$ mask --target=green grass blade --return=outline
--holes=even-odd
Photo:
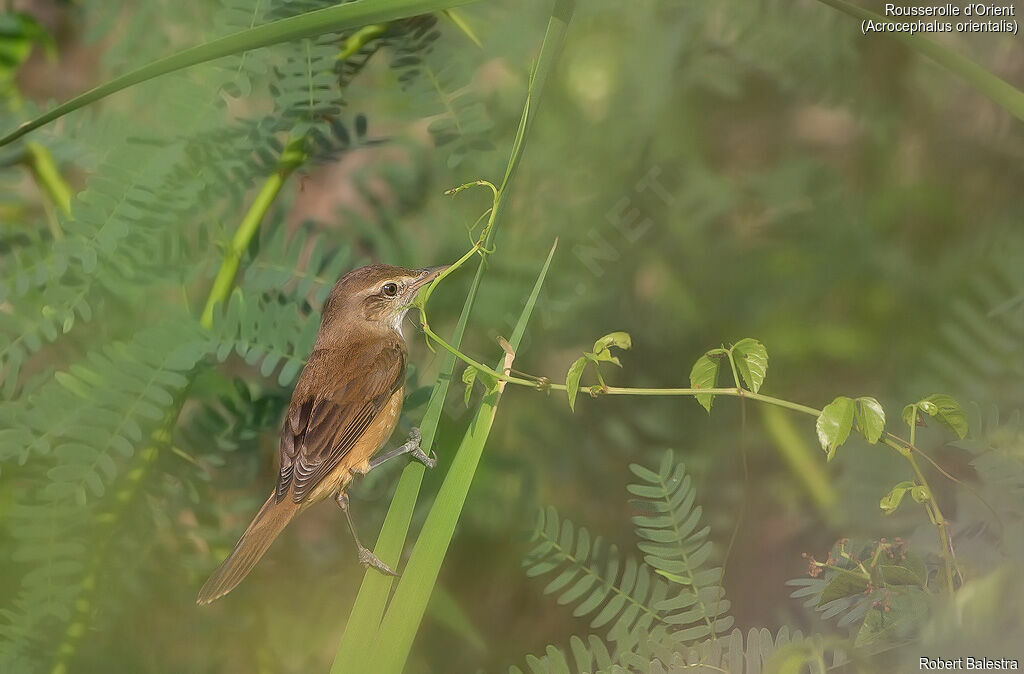
[[[977,90],[1005,109],[1019,120],[1024,121],[1024,93],[978,64],[934,41],[919,35],[901,32],[883,33],[889,37],[900,40],[965,80]],[[856,6],[842,0],[818,0],[821,2],[851,16],[864,20],[892,22],[892,20]]]
[[[372,670],[372,643],[384,613],[393,579],[375,572],[366,572],[337,651],[331,674]],[[525,145],[526,132],[530,126],[547,77],[559,52],[574,6],[572,0],[558,0],[548,27],[527,96],[527,102],[510,156],[494,221],[485,241],[486,248],[492,246],[505,200],[505,190],[514,174]],[[396,566],[407,537],[412,516],[422,483],[424,467],[417,462],[411,462],[403,472],[374,549],[375,554],[389,565]],[[456,360],[454,355],[449,354],[433,391],[420,427],[424,449],[430,451]],[[486,265],[482,260],[478,267],[450,344],[459,347]]]
[[[367,661],[370,655],[370,646],[379,626],[394,578],[369,569],[365,574],[336,654],[331,674],[359,670],[352,667],[353,663]],[[411,460],[403,471],[373,552],[393,568],[397,566],[407,535],[425,470],[423,464]],[[428,455],[435,439],[438,424],[457,359],[452,353],[447,355],[428,402],[426,411],[419,427],[422,435],[421,446]],[[461,343],[486,265],[481,262],[478,267],[452,337],[452,345]]]
[[[454,533],[497,411],[502,388],[486,394],[468,429],[425,522],[409,562],[404,570],[391,603],[372,647],[372,667],[365,669],[354,667],[348,671],[372,671],[384,674],[399,674],[404,667]],[[522,337],[542,287],[557,245],[556,240],[547,258],[509,341],[514,351]],[[503,358],[496,367],[503,368]]]
[[[6,145],[39,127],[82,107],[131,86],[168,73],[234,54],[283,42],[351,29],[374,23],[386,22],[467,4],[473,0],[356,0],[276,21],[232,34],[179,52],[170,56],[150,63],[111,80],[72,99],[23,124],[0,139],[0,146]]]

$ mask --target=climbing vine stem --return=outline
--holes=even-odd
[[[569,383],[553,383],[547,378],[522,373],[518,376],[496,370],[470,357],[446,341],[431,329],[426,313],[426,302],[437,283],[474,255],[489,253],[483,242],[493,217],[494,208],[481,237],[466,254],[424,290],[416,301],[420,317],[420,323],[429,345],[438,345],[491,381],[494,387],[500,382],[545,391],[569,391]],[[822,410],[780,398],[763,394],[743,386],[734,357],[730,351],[729,360],[735,383],[735,387],[690,387],[668,388],[626,387],[607,386],[599,375],[599,385],[579,387],[579,391],[588,393],[593,397],[606,395],[647,396],[720,396],[744,398],[818,418],[822,417]],[[914,456],[916,452],[914,427],[912,425],[909,441],[887,432],[878,439],[905,459],[926,495],[922,504],[931,522],[936,528],[940,541],[940,548],[945,569],[945,587],[951,594],[955,589],[954,577],[962,577],[957,564],[948,523],[935,499],[934,493]],[[474,184],[485,184],[492,189],[496,202],[501,192],[489,183],[477,182],[461,186],[450,192],[454,193]]]

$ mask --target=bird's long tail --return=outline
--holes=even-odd
[[[273,492],[260,509],[227,558],[215,571],[201,589],[197,598],[197,603],[202,605],[210,603],[226,594],[239,584],[252,569],[276,538],[299,510],[302,505],[287,497],[279,502],[275,502],[275,495]]]

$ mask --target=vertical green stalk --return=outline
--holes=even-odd
[[[31,174],[34,180],[47,199],[44,202],[48,226],[54,240],[59,240],[63,238],[63,233],[53,208],[59,209],[65,216],[70,215],[72,192],[70,187],[61,175],[53,156],[46,147],[34,142],[28,142],[25,146],[25,152],[21,161]]]
[[[71,188],[63,178],[60,173],[52,155],[46,147],[34,142],[27,142],[24,163],[32,174],[35,181],[52,202],[56,206],[66,215],[70,215],[70,207],[72,196]]]
[[[305,149],[306,137],[302,136],[289,141],[279,160],[275,171],[264,183],[242,221],[225,253],[205,305],[200,322],[203,327],[208,329],[212,326],[214,306],[226,300],[231,291],[241,258],[253,238],[258,231],[259,226],[280,190],[293,171],[304,162],[306,157]]]
[[[937,530],[940,540],[940,549],[943,557],[946,579],[947,591],[952,595],[955,589],[954,573],[960,573],[953,557],[952,544],[947,522],[943,515],[932,490],[912,453],[913,449],[909,449],[905,455],[919,482],[928,491],[928,500],[923,504]]]

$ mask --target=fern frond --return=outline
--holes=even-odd
[[[428,127],[436,147],[447,156],[447,166],[454,169],[472,152],[486,152],[494,148],[490,135],[493,124],[478,93],[471,86],[471,73],[466,66],[465,54],[459,54],[453,41],[439,41],[442,32],[431,23],[422,23],[395,41],[392,66],[403,89],[412,97],[414,107],[423,117],[435,117]]]
[[[314,234],[310,226],[305,226],[297,233],[289,236],[286,227],[280,225],[268,228],[272,232],[260,245],[260,252],[247,266],[241,286],[247,294],[257,295],[269,292],[281,293],[293,298],[306,301],[316,309],[320,308],[334,285],[347,269],[355,266],[350,246],[332,243],[327,236]]]
[[[589,627],[595,629],[611,625],[606,637],[614,647],[611,657],[614,664],[650,662],[654,649],[674,649],[725,633],[733,624],[720,582],[722,575],[721,567],[707,567],[712,552],[708,527],[700,528],[701,507],[695,505],[695,493],[684,465],[675,461],[672,451],[667,451],[656,472],[637,464],[629,467],[644,483],[628,485],[628,492],[640,498],[631,502],[645,514],[634,516],[640,549],[645,555],[645,564],[629,558],[622,559],[614,545],[606,546],[601,536],[592,540],[587,528],[576,528],[570,520],[561,520],[552,507],[540,512],[533,539],[539,542],[523,561],[529,576],[554,576],[544,589],[545,594],[557,594],[559,604],[575,604],[574,616],[593,616]],[[549,650],[548,659],[533,663],[544,667],[560,661]]]
[[[671,619],[675,625],[693,625],[680,633],[680,639],[695,640],[710,636],[712,628],[717,632],[727,630],[731,625],[731,618],[723,617],[730,605],[719,584],[722,577],[722,567],[705,568],[712,554],[712,545],[709,539],[710,527],[700,528],[702,508],[695,504],[696,492],[682,462],[676,463],[672,450],[667,450],[656,472],[634,463],[629,469],[644,482],[628,485],[628,491],[639,498],[630,503],[644,514],[633,517],[639,542],[638,547],[644,554],[645,562],[681,588],[674,598],[663,603],[662,609],[676,611]]]
[[[838,667],[848,662],[843,650],[827,648],[822,639],[815,637],[806,637],[797,629],[791,633],[788,627],[782,627],[774,637],[768,629],[751,629],[745,636],[738,628],[727,636],[703,642],[692,648],[658,657],[644,665],[639,663],[633,671],[642,671],[651,674],[719,674],[724,671],[730,674],[760,674],[767,671],[778,658],[789,653],[800,652],[805,659],[794,671],[808,671],[803,668],[809,666],[809,674],[827,674],[818,665],[816,655],[821,654],[827,670]]]
[[[5,425],[0,437],[0,461],[7,462],[14,458],[23,463],[33,455],[52,455],[56,464],[47,472],[49,482],[43,491],[47,498],[55,502],[69,499],[82,503],[88,500],[88,494],[102,496],[105,484],[116,474],[115,458],[131,456],[135,445],[143,440],[145,428],[159,421],[175,396],[188,383],[184,374],[192,368],[202,355],[206,346],[192,320],[185,319],[139,332],[131,341],[114,343],[90,353],[85,359],[54,375],[53,379],[26,399],[0,404],[0,417]]]
[[[549,645],[542,656],[529,655],[525,657],[528,672],[535,674],[564,674],[608,672],[617,674],[626,671],[614,663],[603,641],[595,635],[589,635],[586,641],[577,636],[571,637],[568,656],[563,650]],[[508,674],[524,674],[524,670],[516,666],[511,666]]]
[[[613,661],[601,639],[592,635],[585,642],[578,637],[571,637],[569,653],[550,645],[542,656],[529,655],[526,659],[527,671],[536,674],[719,674],[763,674],[781,657],[798,651],[807,659],[802,664],[810,668],[810,674],[827,674],[817,667],[817,655],[821,654],[829,669],[840,667],[848,661],[845,650],[827,647],[821,637],[806,637],[798,630],[791,631],[785,625],[774,635],[767,629],[751,629],[746,635],[738,629],[717,638],[705,640],[693,646],[675,649],[656,643],[646,656],[638,653],[628,654],[621,664]],[[509,674],[523,674],[524,670],[512,666]]]
[[[12,609],[3,612],[0,627],[0,671],[16,671],[11,665],[38,655],[37,648],[48,646],[46,626],[57,620],[67,620],[75,598],[84,588],[82,578],[89,566],[89,534],[93,531],[95,510],[127,458],[135,456],[137,448],[166,417],[187,384],[187,374],[205,353],[205,343],[196,324],[185,316],[139,331],[131,340],[108,345],[60,372],[26,399],[0,404],[4,430],[0,437],[0,456],[10,469],[10,459],[37,458],[20,476],[24,487],[6,522],[13,541],[12,559],[29,566]]]
[[[585,527],[576,528],[570,520],[561,520],[552,506],[539,513],[534,538],[538,543],[523,561],[528,576],[555,575],[544,589],[545,594],[558,594],[558,604],[574,604],[573,615],[577,617],[591,616],[590,627],[596,629],[608,627],[608,640],[628,646],[653,629],[662,635],[673,627],[666,614],[655,607],[668,596],[667,582],[653,575],[650,568],[630,557],[622,558],[615,545],[606,545],[600,535],[592,540],[589,531]]]
[[[223,362],[233,351],[251,365],[259,365],[261,376],[268,377],[280,366],[276,381],[282,386],[288,386],[299,373],[314,342],[319,325],[319,316],[300,316],[294,303],[249,297],[238,287],[232,293],[227,306],[214,313],[214,322],[210,332],[209,349]]]
[[[941,388],[957,392],[957,396],[987,404],[995,403],[1012,408],[1024,407],[1024,389],[1019,385],[1024,369],[1024,273],[1019,262],[1024,255],[1024,243],[1016,236],[1002,242],[958,294],[945,303],[947,319],[926,354],[927,369],[934,372]]]
[[[10,300],[6,307],[0,308],[0,379],[3,383],[0,389],[0,397],[11,399],[19,390],[21,368],[29,357],[70,329],[71,325],[78,319],[87,321],[91,319],[93,311],[84,291],[80,288],[58,287],[45,294],[34,292]]]

